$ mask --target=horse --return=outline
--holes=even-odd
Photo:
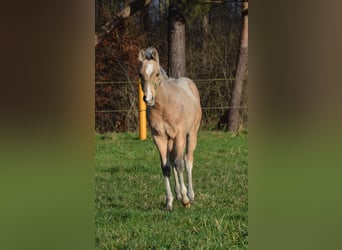
[[[189,208],[195,197],[192,182],[193,156],[197,142],[197,133],[199,129],[202,115],[199,92],[194,82],[186,77],[174,78],[169,78],[159,63],[159,56],[157,51],[154,47],[150,47],[145,50],[141,49],[138,56],[140,64],[139,74],[144,94],[143,98],[147,106],[147,117],[153,140],[159,152],[162,171],[165,180],[166,192],[166,199],[165,206],[167,210],[172,210],[173,197],[170,184],[170,168],[172,167],[174,175],[175,183],[174,191],[178,200],[181,200],[184,207]],[[188,187],[185,185],[183,172],[185,167],[187,171],[188,181]]]

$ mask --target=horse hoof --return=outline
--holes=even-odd
[[[169,204],[165,206],[165,210],[170,211],[172,211],[172,205]]]
[[[189,201],[188,203],[182,205],[186,208],[190,208],[191,205]]]

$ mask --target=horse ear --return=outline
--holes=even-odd
[[[138,57],[139,61],[143,62],[146,58],[144,50],[140,49]]]
[[[157,51],[154,47],[152,50],[152,58],[159,63],[159,56]]]

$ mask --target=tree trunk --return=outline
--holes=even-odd
[[[142,16],[143,30],[148,33],[150,32],[150,23],[149,10],[146,5],[142,10],[141,12]]]
[[[118,13],[113,19],[102,26],[102,30],[98,33],[95,36],[95,46],[101,42],[107,34],[111,32],[116,24],[121,20],[127,18],[131,16],[138,11],[142,9],[146,6],[152,1],[150,0],[137,0],[131,3]]]
[[[169,56],[168,58],[169,62],[169,75],[176,78],[186,75],[185,44],[185,20],[182,14],[180,9],[180,5],[181,1],[179,0],[172,0],[169,7],[169,19],[168,23],[169,31],[168,29],[169,35],[169,39],[168,44],[169,52],[168,50]]]
[[[99,29],[98,28],[99,17],[100,15],[99,16],[100,6],[100,0],[96,0],[95,3],[95,26],[96,24],[95,30]]]
[[[243,26],[241,36],[241,41],[239,58],[236,72],[235,81],[232,92],[232,96],[230,104],[230,107],[228,128],[230,132],[238,132],[239,127],[240,123],[240,111],[239,107],[241,102],[241,96],[243,84],[245,73],[247,67],[248,59],[248,2],[243,2],[242,7],[243,11],[242,12],[244,16],[243,19]]]
[[[159,0],[159,21],[161,21],[164,15],[164,1],[163,0]]]
[[[201,47],[202,51],[201,55],[202,53],[201,59],[202,57],[202,64],[205,69],[207,67],[208,59],[208,46],[209,28],[209,15],[207,14],[203,17],[201,25],[202,31],[202,45]]]

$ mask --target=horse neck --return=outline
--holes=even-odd
[[[160,81],[160,84],[156,90],[156,96],[157,100],[161,101],[162,100],[166,98],[168,94],[167,86],[165,85],[168,85],[168,77],[162,74],[161,73],[159,77]]]
[[[165,98],[167,93],[166,94],[165,84],[168,84],[169,77],[168,76],[166,73],[166,72],[160,65],[160,73],[159,77],[160,81],[160,84],[157,89],[157,93],[158,99],[161,98]]]
[[[162,83],[166,83],[167,82],[169,78],[166,76],[162,74],[160,74],[159,78],[161,82]]]
[[[160,76],[162,80],[168,80],[169,77],[168,76],[166,72],[162,66],[160,65],[159,64],[160,70],[160,74],[161,72]]]

